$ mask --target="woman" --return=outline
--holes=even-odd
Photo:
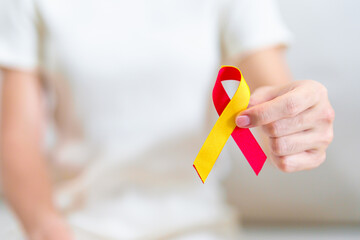
[[[261,126],[267,138],[272,162],[282,170],[288,172],[314,168],[324,161],[326,148],[332,139],[332,124],[334,113],[328,99],[325,87],[311,80],[293,82],[284,59],[284,47],[288,44],[289,36],[272,1],[261,0],[255,1],[183,1],[142,0],[134,1],[95,1],[0,0],[0,64],[3,74],[1,142],[2,186],[4,195],[20,222],[28,239],[34,240],[105,239],[235,239],[237,234],[237,215],[226,203],[218,182],[227,172],[218,168],[212,172],[205,185],[201,184],[191,166],[208,130],[209,116],[207,112],[211,86],[220,63],[235,64],[241,69],[253,93],[250,102],[251,107],[234,119],[239,127]],[[8,239],[17,239],[20,230],[10,225],[4,230]],[[51,119],[55,120],[56,141],[46,138],[51,126]]]

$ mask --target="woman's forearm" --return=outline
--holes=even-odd
[[[258,88],[264,86],[268,86],[281,85],[289,83],[292,79],[291,73],[288,66],[286,62],[285,53],[285,49],[279,46],[266,49],[260,50],[244,58],[240,57],[229,60],[238,66],[241,70],[252,92]]]
[[[43,123],[43,110],[39,82],[36,74],[7,70],[3,70],[3,76],[1,118],[1,147],[0,151],[1,157],[1,173],[4,195],[28,233],[34,230],[45,218],[49,214],[54,214],[54,207],[52,201],[51,187],[49,179],[42,149]]]

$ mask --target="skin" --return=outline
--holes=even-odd
[[[328,99],[325,87],[314,81],[309,80],[292,82],[290,73],[286,64],[282,47],[263,49],[244,58],[235,58],[230,60],[238,65],[247,80],[253,93],[250,102],[250,109],[243,111],[235,121],[241,127],[248,127],[261,126],[269,141],[269,145],[274,163],[282,170],[288,172],[314,168],[324,161],[326,148],[332,139],[332,125],[334,114]],[[6,198],[20,220],[30,240],[72,240],[71,233],[65,222],[54,206],[52,199],[52,190],[42,149],[44,125],[44,108],[41,95],[41,87],[38,74],[34,72],[18,71],[11,69],[2,69],[3,75],[2,100],[1,143],[1,165],[3,186]]]
[[[269,154],[272,160],[279,169],[285,172],[292,172],[310,169],[317,167],[326,160],[326,150],[333,139],[333,123],[335,114],[328,98],[327,90],[321,83],[311,80],[291,81],[290,75],[283,57],[283,51],[280,47],[276,49],[269,49],[255,54],[244,60],[239,64],[240,69],[244,69],[244,75],[245,79],[250,79],[250,88],[255,89],[250,99],[249,108],[238,115],[235,121],[238,127],[248,128],[255,127],[261,127],[268,143]],[[273,74],[270,77],[266,77],[267,74]],[[255,69],[261,69],[261,71],[255,71]],[[275,71],[270,69],[275,67]],[[270,64],[264,61],[272,62]],[[277,61],[269,60],[276,59]]]
[[[0,158],[0,166],[4,195],[20,220],[27,235],[29,240],[68,240],[72,239],[66,225],[61,216],[56,210],[52,201],[52,191],[44,155],[42,149],[44,134],[44,108],[39,77],[35,71],[31,71],[27,72],[8,69],[2,69],[3,77],[2,86],[1,113]]]

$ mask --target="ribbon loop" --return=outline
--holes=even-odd
[[[235,123],[235,118],[237,114],[247,108],[250,98],[250,91],[248,86],[239,69],[232,66],[222,66],[217,77],[212,94],[214,105],[219,115],[219,117],[200,150],[195,160],[193,165],[203,183],[204,183],[224,146],[230,136],[231,135],[241,150],[257,176],[266,160],[266,156],[249,129],[238,128]],[[221,82],[227,80],[235,80],[239,81],[239,86],[231,100],[229,96],[228,96]]]

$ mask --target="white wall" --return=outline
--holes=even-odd
[[[248,164],[242,160],[237,161],[238,165],[231,178],[231,197],[241,208],[244,218],[248,220],[295,221],[360,221],[360,77],[360,1],[356,0],[280,0],[279,4],[284,18],[294,35],[294,42],[289,50],[288,57],[290,66],[296,79],[313,79],[321,82],[328,87],[330,98],[336,112],[335,129],[335,138],[328,152],[328,158],[325,164],[316,170],[292,174],[281,173],[269,165],[265,166],[259,177],[254,176]]]

